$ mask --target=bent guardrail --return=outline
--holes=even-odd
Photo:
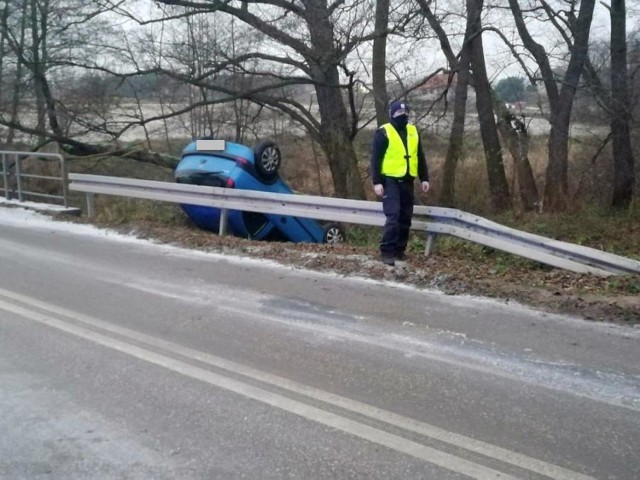
[[[366,201],[301,195],[281,194],[174,183],[82,174],[69,174],[71,190],[87,193],[88,214],[93,215],[93,194],[101,194],[221,208],[223,213],[229,210],[240,210],[287,215],[346,223],[382,226],[385,220],[381,203]],[[411,229],[428,233],[427,254],[432,250],[435,235],[444,234],[453,236],[507,252],[556,267],[577,272],[604,275],[640,272],[640,261],[516,230],[496,223],[475,215],[448,208],[416,206]],[[221,230],[226,222],[221,221]]]
[[[605,252],[592,248],[555,240],[550,238],[514,229],[491,221],[482,217],[457,210],[438,207],[416,207],[416,217],[427,216],[441,224],[461,228],[465,232],[455,236],[487,245],[493,246],[477,240],[483,236],[490,236],[494,241],[501,239],[506,240],[510,252],[519,255],[519,248],[533,249],[541,254],[550,255],[616,274],[636,273],[640,272],[640,262],[635,260]],[[543,260],[535,257],[527,257],[533,260]]]

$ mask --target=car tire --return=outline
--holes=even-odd
[[[265,181],[273,181],[278,175],[278,174],[282,159],[280,150],[276,143],[268,140],[265,140],[258,143],[254,148],[255,164],[256,170],[261,179]]]
[[[345,242],[346,236],[344,230],[341,226],[336,223],[330,223],[323,226],[324,233],[323,238],[324,243],[332,245],[343,243]]]

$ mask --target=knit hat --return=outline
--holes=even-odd
[[[407,104],[403,101],[398,100],[391,103],[389,110],[389,114],[390,118],[396,118],[399,116],[408,114],[409,108]]]

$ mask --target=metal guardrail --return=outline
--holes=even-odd
[[[63,156],[59,154],[35,152],[5,151],[0,151],[2,183],[0,189],[7,200],[11,200],[15,194],[20,202],[25,201],[25,197],[33,197],[51,199],[61,201],[65,208],[68,207],[67,190],[67,178],[65,164]],[[59,175],[55,176],[26,173],[24,162],[31,158],[49,159],[57,161],[59,165]],[[41,192],[26,190],[26,184],[28,179],[38,179],[59,182],[61,194],[46,194]]]
[[[381,203],[375,202],[303,195],[280,194],[173,183],[81,174],[69,174],[71,190],[87,193],[88,213],[92,216],[94,211],[93,194],[102,194],[220,208],[223,213],[222,229],[225,223],[227,210],[239,210],[295,216],[346,223],[382,226],[385,220]],[[520,231],[501,225],[478,216],[448,208],[415,206],[412,230],[422,231],[428,234],[427,255],[432,250],[436,234],[446,234],[507,252],[556,267],[577,272],[604,275],[632,273],[640,273],[640,261]]]

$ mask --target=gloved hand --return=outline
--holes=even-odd
[[[427,193],[429,191],[430,187],[430,185],[428,181],[424,181],[422,182],[421,183],[421,189],[423,193]]]
[[[383,197],[384,193],[384,188],[382,184],[375,184],[374,186],[374,190],[375,194],[379,197]]]

